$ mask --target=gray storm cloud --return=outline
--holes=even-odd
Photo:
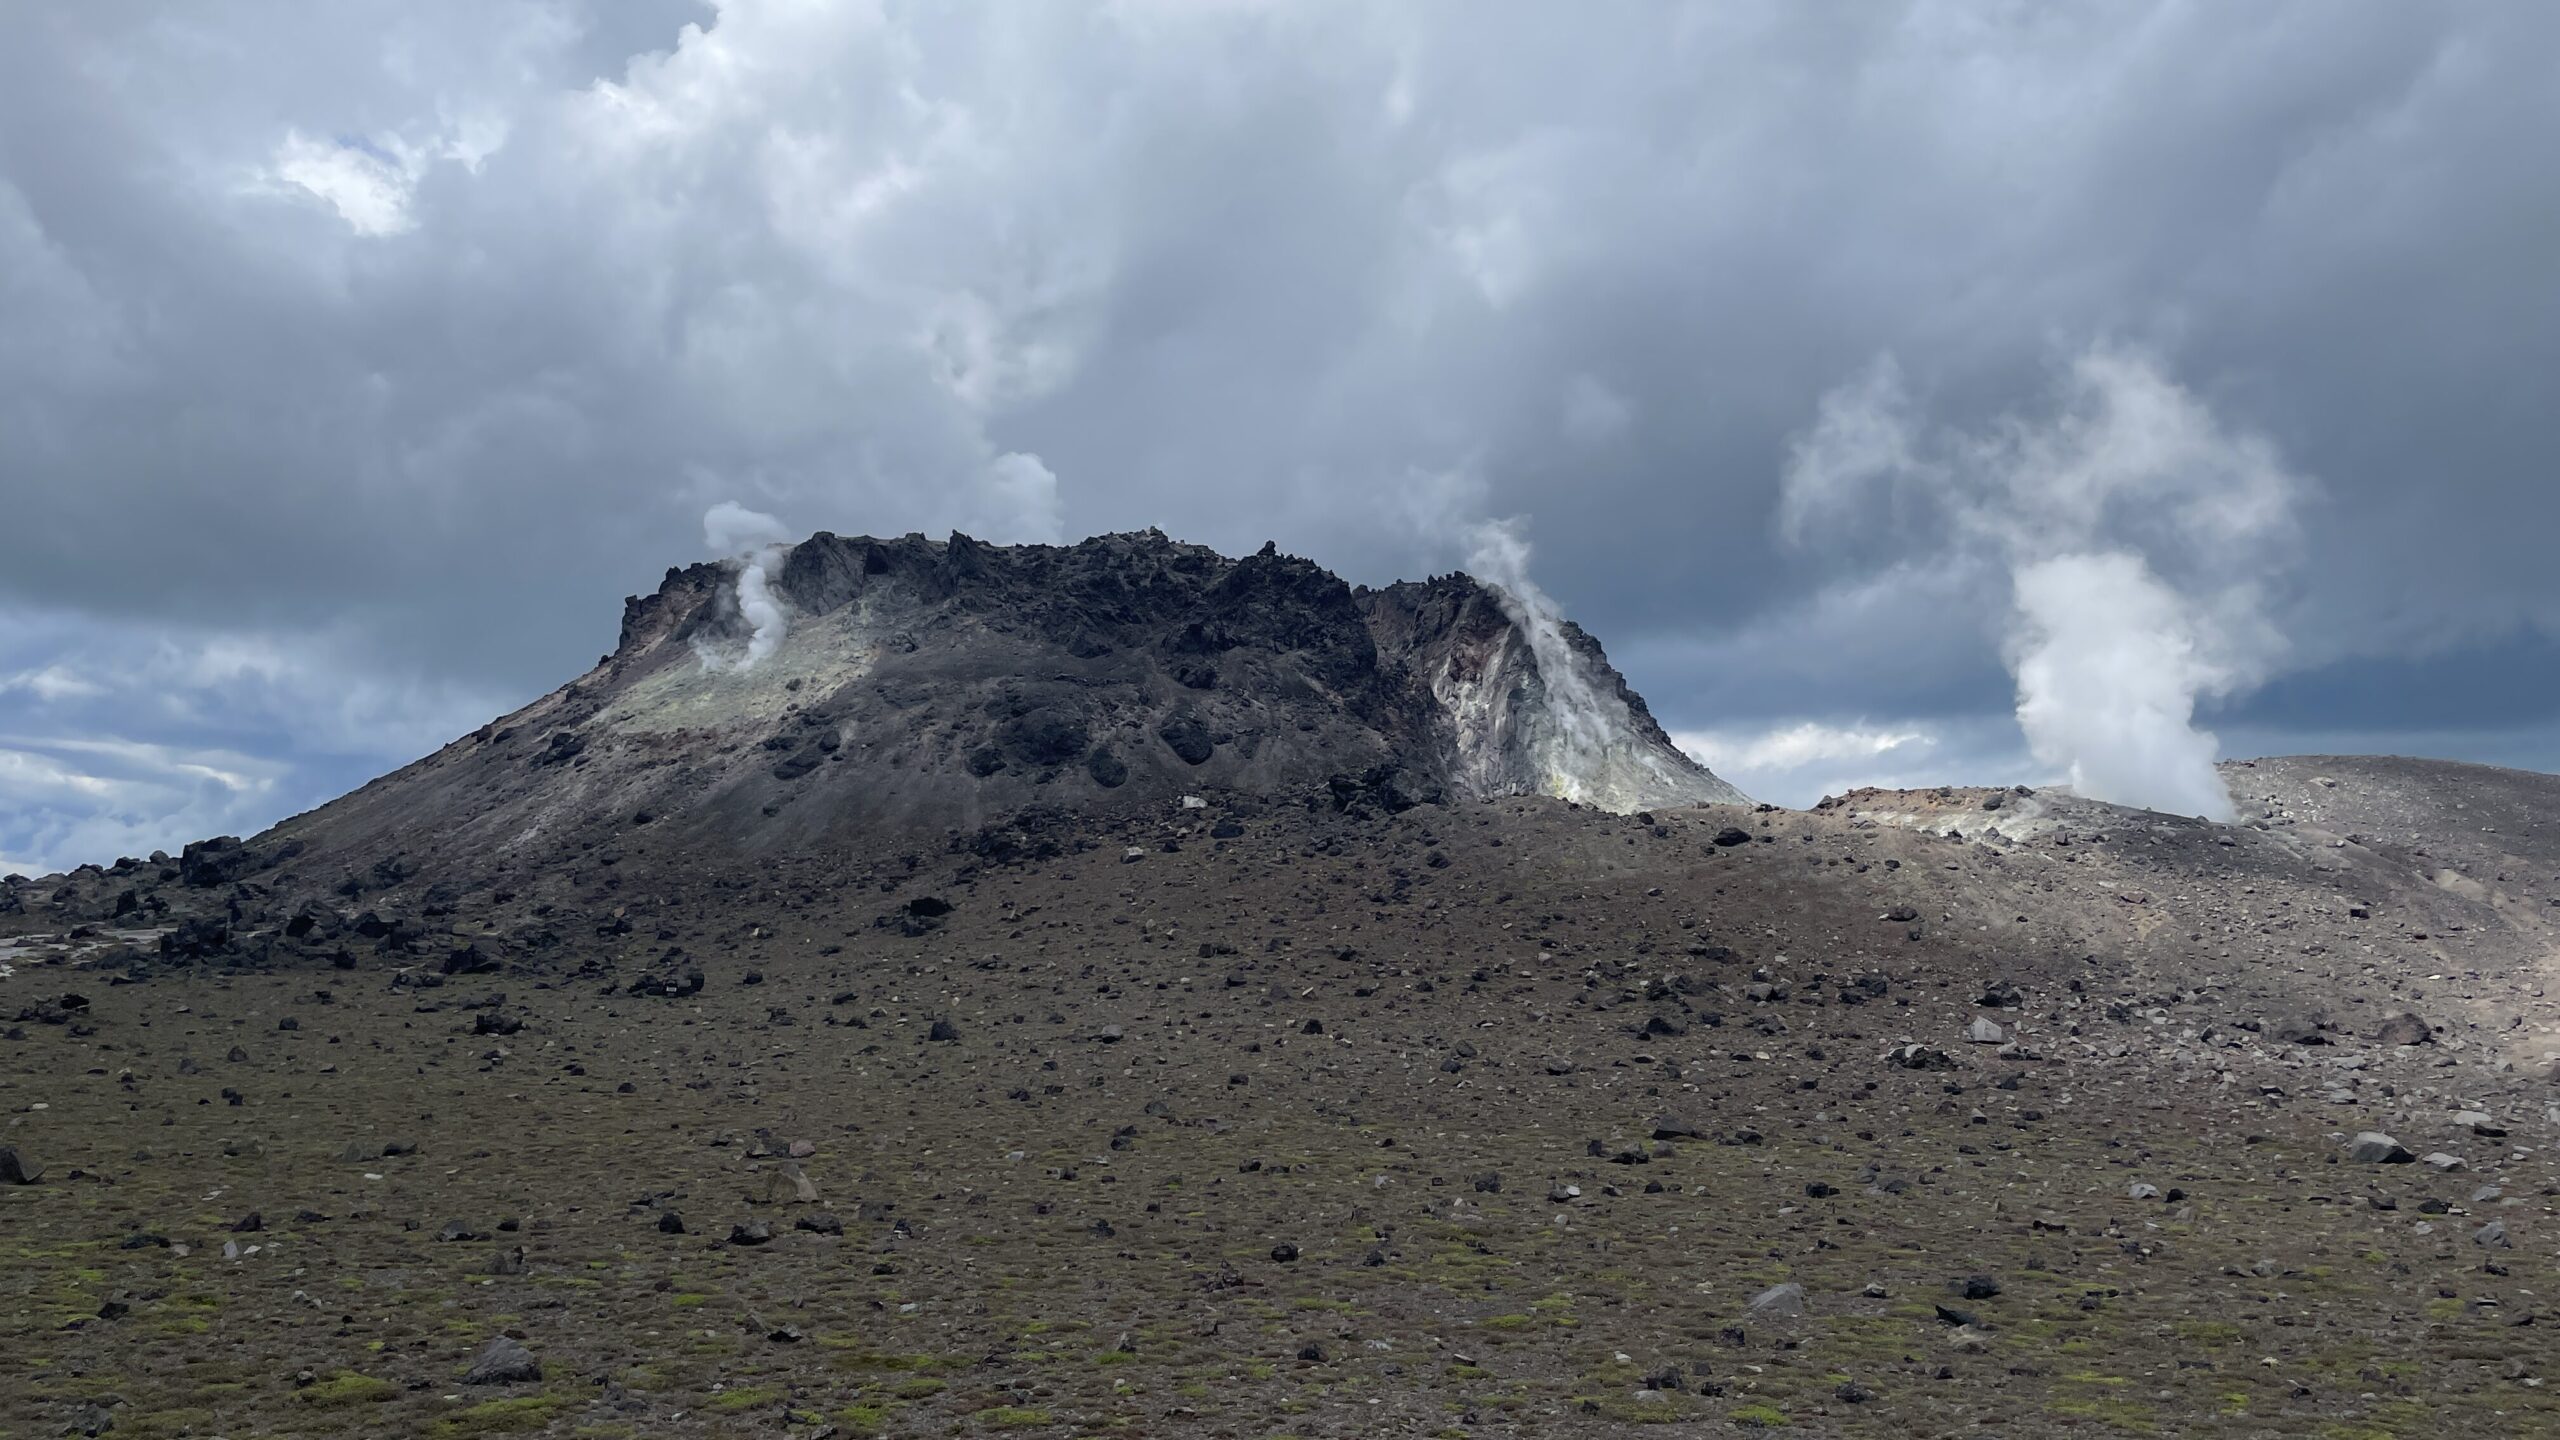
[[[309,806],[577,673],[611,632],[612,602],[693,549],[705,505],[734,496],[809,528],[1047,541],[1148,526],[1236,552],[1270,539],[1371,584],[1467,556],[1457,530],[1398,527],[1396,476],[1473,462],[1485,489],[1471,515],[1537,514],[1538,578],[1608,642],[1663,720],[1749,741],[1796,728],[2010,737],[2009,686],[1976,625],[1930,627],[1940,595],[2010,609],[2010,565],[1983,560],[1951,588],[1818,585],[1881,548],[1882,525],[1817,568],[1766,545],[1773,462],[1828,388],[1881,349],[1931,360],[1931,390],[1997,409],[2058,333],[2173,337],[2183,374],[2245,380],[2251,414],[2336,501],[2308,513],[2287,663],[2339,683],[2270,689],[2217,722],[2235,744],[2489,751],[2391,712],[2393,663],[2486,636],[2560,636],[2548,377],[2560,360],[2560,293],[2546,281],[2560,166],[2524,137],[2560,129],[2560,6],[2093,3],[2045,7],[1449,3],[868,5],[769,0],[230,0],[216,4],[27,5],[0,58],[0,675],[94,674],[101,658],[255,638],[292,656],[290,685],[150,684],[82,701],[55,679],[0,689],[0,731],[251,751],[288,769],[249,826]],[[2554,764],[2550,701],[2504,651],[2434,689],[2433,708],[2525,735],[2507,763]],[[0,854],[113,856],[35,819],[78,807],[0,801]],[[2110,528],[2076,554],[2132,553],[2187,602],[2217,589]],[[135,808],[114,844],[176,845],[203,830]],[[366,696],[363,726],[303,697]],[[63,537],[113,535],[114,565]]]
[[[2100,344],[2069,361],[2046,414],[2008,414],[1974,431],[1931,423],[1917,414],[1899,367],[1888,355],[1822,400],[1816,424],[1797,440],[1784,478],[1779,524],[1788,542],[1812,549],[1869,549],[1882,519],[1898,531],[1883,553],[1896,565],[1998,571],[2008,582],[2001,650],[2015,683],[2017,721],[2035,758],[2094,799],[2227,819],[2232,803],[2214,767],[2218,741],[2194,719],[2199,700],[2233,694],[2265,678],[2284,646],[2266,611],[2266,582],[2283,568],[2305,484],[2263,437],[2230,429],[2147,354]]]

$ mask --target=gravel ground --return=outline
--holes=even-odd
[[[1,993],[0,1125],[35,1183],[0,1186],[0,1435],[690,1435],[1593,1436],[1657,1422],[1670,1434],[2307,1436],[2554,1433],[2555,1087],[2543,1069],[2552,869],[2516,818],[2425,807],[2396,774],[2286,761],[2253,776],[2251,824],[2219,828],[1995,791],[1863,794],[1810,814],[1711,808],[1629,818],[1528,800],[1364,818],[1244,801],[1048,834],[1015,856],[807,857],[744,868],[649,850],[570,864],[520,893],[460,887],[425,938],[336,930],[174,961],[59,924],[127,880],[26,909]],[[502,1336],[521,1342],[540,1378],[468,1382]],[[2363,1131],[2460,1167],[2348,1159]],[[162,929],[224,897],[169,888]],[[2424,1044],[2376,1039],[2400,1013],[2422,1017]],[[415,880],[342,908],[416,906]],[[442,974],[481,935],[494,971]]]

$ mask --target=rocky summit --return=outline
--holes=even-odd
[[[1036,806],[1120,812],[1206,789],[1276,797],[1322,788],[1389,808],[1540,793],[1623,811],[1744,798],[1675,747],[1590,636],[1568,622],[1545,626],[1505,592],[1460,574],[1368,590],[1271,547],[1239,560],[1151,532],[1099,537],[1068,547],[816,535],[757,557],[671,570],[655,594],[626,601],[619,645],[586,675],[406,769],[280,828],[268,839],[364,864],[396,854],[436,869],[543,863],[567,849],[630,839],[644,825],[650,845],[741,854],[879,845],[885,837],[937,841]]]
[[[1802,812],[1749,803],[1677,752],[1588,635],[1464,575],[1367,591],[1274,551],[1233,560],[1150,533],[1051,547],[826,537],[668,575],[589,674],[403,770],[264,834],[0,884],[2,1435],[1602,1437],[1615,1434],[2380,1436],[2553,1434],[2560,1226],[2560,779],[2471,766],[2335,756],[2227,764],[2235,823],[2160,815],[2022,787],[1850,792]]]

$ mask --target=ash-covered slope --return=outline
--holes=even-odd
[[[1370,592],[1271,547],[1237,560],[1148,531],[1056,547],[818,535],[760,562],[767,591],[785,608],[787,632],[752,664],[739,561],[670,570],[657,593],[628,601],[619,646],[582,678],[405,769],[279,828],[268,846],[298,840],[322,855],[529,859],[651,826],[653,839],[752,853],[964,832],[1035,804],[1104,808],[1201,789],[1289,795],[1326,786],[1394,806],[1418,799],[1550,793],[1621,811],[1744,798],[1676,749],[1587,634],[1529,636],[1502,594],[1460,574]]]

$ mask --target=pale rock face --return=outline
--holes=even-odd
[[[1448,727],[1448,763],[1452,784],[1470,797],[1545,794],[1620,813],[1697,804],[1748,803],[1746,796],[1677,749],[1609,663],[1597,642],[1568,621],[1540,616],[1503,590],[1459,575],[1391,586],[1366,596],[1382,656],[1399,652],[1424,683]]]
[[[1499,632],[1476,667],[1443,666],[1432,678],[1431,689],[1454,730],[1455,773],[1474,795],[1543,794],[1620,813],[1689,804],[1746,802],[1740,791],[1639,732],[1627,706],[1584,685],[1549,684],[1549,671],[1587,663],[1572,652],[1538,654],[1515,628]]]

